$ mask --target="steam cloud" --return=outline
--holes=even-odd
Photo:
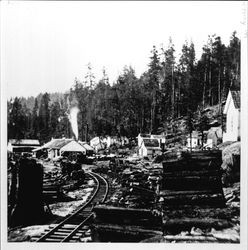
[[[69,119],[71,124],[72,130],[75,136],[75,139],[78,140],[78,130],[77,115],[79,111],[78,107],[74,106],[76,107],[72,107],[70,110],[70,112]]]

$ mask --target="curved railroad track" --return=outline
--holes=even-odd
[[[92,177],[96,184],[96,188],[93,194],[89,200],[78,210],[69,216],[37,240],[36,242],[77,242],[81,240],[79,238],[89,236],[89,223],[93,216],[92,209],[94,205],[99,202],[104,202],[107,197],[109,189],[108,183],[105,178],[104,178],[98,174],[90,172],[92,173],[86,173]]]

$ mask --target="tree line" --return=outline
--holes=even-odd
[[[126,66],[118,77],[116,82],[111,83],[104,68],[102,77],[97,83],[90,64],[85,78],[82,82],[76,78],[72,87],[65,93],[48,93],[40,94],[36,97],[23,98],[18,97],[8,100],[8,138],[29,138],[38,139],[42,142],[46,142],[52,138],[72,137],[73,135],[68,118],[70,107],[77,105],[80,110],[78,116],[79,136],[80,140],[88,140],[94,136],[115,135],[123,135],[134,138],[139,133],[161,133],[167,130],[172,121],[180,117],[188,117],[198,110],[202,110],[208,106],[221,105],[226,99],[229,89],[240,89],[240,40],[233,31],[228,45],[223,44],[220,37],[215,35],[209,36],[207,42],[203,47],[200,59],[196,61],[194,43],[185,41],[178,61],[176,61],[174,45],[171,37],[166,48],[153,46],[147,71],[137,78],[133,68]]]

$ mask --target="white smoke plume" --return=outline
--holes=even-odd
[[[78,107],[74,106],[76,107],[72,107],[70,110],[69,119],[71,124],[72,130],[75,136],[75,139],[78,140],[78,128],[77,115],[79,111]]]

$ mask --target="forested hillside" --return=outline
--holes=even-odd
[[[16,97],[8,101],[8,138],[37,138],[42,142],[49,141],[51,137],[58,138],[63,136],[72,138],[72,133],[69,121],[69,111],[71,107],[77,105],[80,110],[78,114],[79,138],[84,140],[88,130],[88,139],[97,135],[126,135],[133,138],[140,132],[151,133],[160,133],[165,131],[175,118],[184,116],[190,118],[197,111],[209,106],[220,104],[225,101],[229,88],[240,88],[240,41],[234,32],[230,38],[230,42],[227,46],[223,44],[219,36],[208,36],[208,42],[203,47],[201,58],[196,61],[194,43],[186,41],[183,45],[179,60],[175,60],[175,51],[172,38],[167,48],[152,48],[148,70],[139,77],[135,75],[134,69],[126,66],[116,82],[110,82],[104,69],[101,81],[96,82],[90,64],[84,81],[80,81],[76,78],[70,90],[65,93],[43,93],[30,98]]]

